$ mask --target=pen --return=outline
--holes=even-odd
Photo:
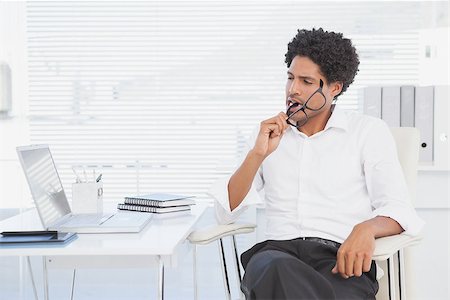
[[[102,178],[102,173],[97,177],[96,182],[100,182]]]
[[[87,182],[87,178],[86,169],[84,165],[83,167],[83,172],[85,180],[85,182]]]
[[[80,183],[81,181],[81,180],[74,167],[72,167],[72,170],[73,172],[76,176],[76,183]]]

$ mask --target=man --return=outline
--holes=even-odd
[[[286,89],[286,111],[262,122],[257,132],[248,144],[249,151],[242,163],[226,184],[219,183],[212,187],[211,194],[217,199],[216,212],[220,222],[232,222],[248,205],[260,202],[258,192],[264,191],[265,209],[267,222],[266,235],[268,240],[257,244],[241,256],[245,272],[241,288],[248,299],[374,299],[378,288],[375,263],[371,260],[376,238],[407,232],[414,235],[420,231],[423,222],[418,218],[408,199],[408,192],[397,156],[394,140],[386,124],[380,119],[341,110],[333,104],[353,81],[358,69],[359,61],[357,53],[350,40],[337,33],[314,29],[310,30],[300,30],[288,46],[286,61],[288,67]]]

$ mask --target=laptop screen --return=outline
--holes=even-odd
[[[48,146],[38,146],[18,147],[18,152],[24,172],[29,184],[31,192],[42,222],[45,228],[60,218],[70,213],[70,208]]]

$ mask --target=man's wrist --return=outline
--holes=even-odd
[[[369,235],[375,238],[376,236],[376,230],[373,224],[371,224],[370,220],[358,224],[355,226],[353,230],[357,232],[361,232],[366,235]]]
[[[251,149],[248,153],[247,157],[252,160],[258,161],[258,162],[262,163],[262,162],[265,158],[265,156],[257,151],[256,151],[253,149]]]
[[[378,238],[398,234],[404,231],[400,224],[395,220],[389,217],[383,216],[378,216],[368,220],[367,220],[355,226],[353,230],[358,230],[363,231],[364,229],[364,233],[373,235],[376,238]]]

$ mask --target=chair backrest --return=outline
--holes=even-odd
[[[411,201],[414,203],[416,197],[417,177],[417,171],[419,155],[420,133],[417,128],[409,127],[394,127],[390,129],[396,143],[397,150],[398,156],[405,178],[410,194]]]
[[[395,127],[390,129],[396,144],[398,156],[405,178],[409,191],[411,201],[414,203],[416,195],[417,171],[419,155],[420,135],[418,128],[406,127]],[[415,295],[414,286],[412,283],[414,280],[409,273],[413,271],[414,267],[410,253],[409,254],[410,249],[405,249],[404,268],[407,270],[405,278],[407,290],[402,292],[408,295],[409,299],[411,295]],[[379,279],[379,290],[376,299],[379,300],[389,300],[388,289],[388,275],[386,261],[382,262],[378,262],[378,266],[383,270],[384,276]],[[395,257],[394,262],[398,263]]]

